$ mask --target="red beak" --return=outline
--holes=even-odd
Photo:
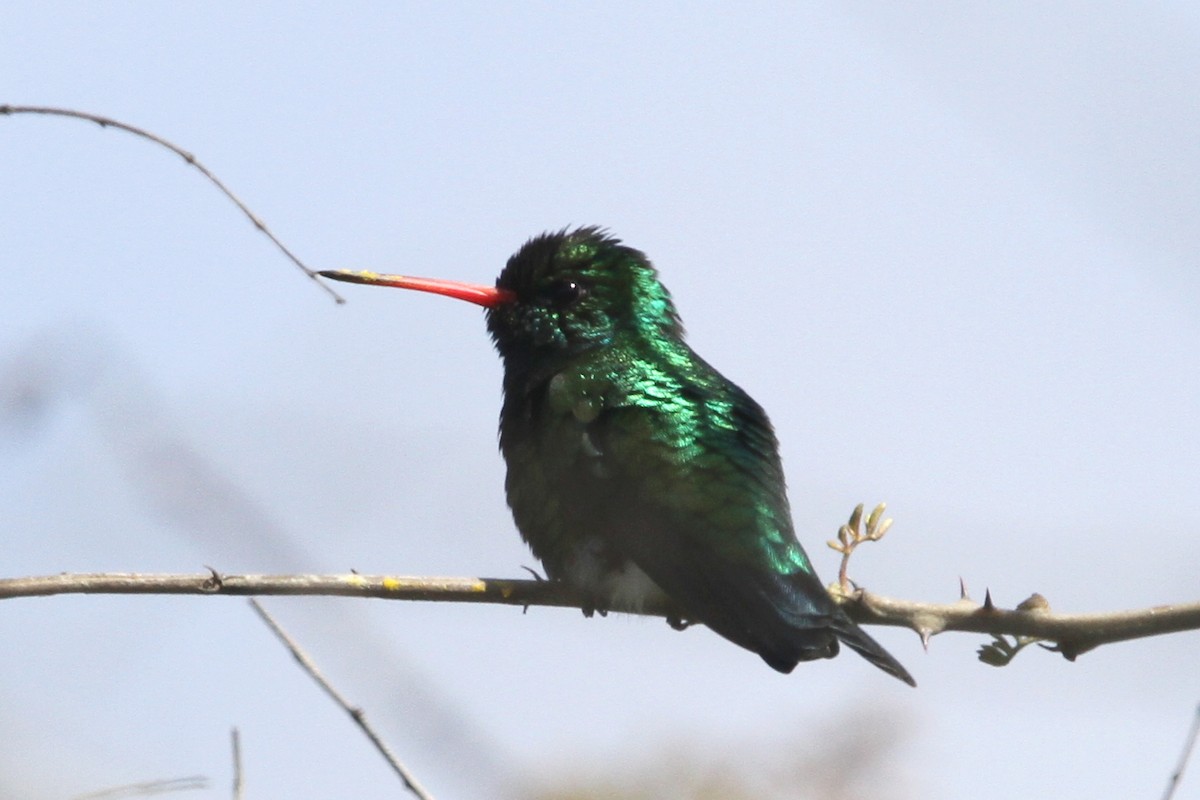
[[[491,309],[515,301],[515,294],[509,290],[496,287],[447,280],[375,273],[367,271],[328,270],[317,273],[323,277],[353,283],[394,287],[438,294],[470,302]]]

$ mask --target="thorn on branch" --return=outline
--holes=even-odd
[[[990,588],[985,590],[985,601],[982,607],[983,612],[988,612],[995,611],[996,607],[990,594]]]
[[[206,592],[216,593],[221,591],[224,585],[224,580],[218,571],[214,568],[204,564],[205,569],[209,570],[210,574],[209,578],[202,583],[201,589]]]
[[[526,565],[521,565],[521,568],[530,574],[538,584],[545,583],[547,579],[533,568]],[[522,606],[522,614],[526,615],[530,607],[529,603]]]

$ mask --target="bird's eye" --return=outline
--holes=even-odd
[[[578,281],[567,279],[556,282],[549,287],[549,298],[556,308],[566,308],[576,303],[587,294],[586,287]]]

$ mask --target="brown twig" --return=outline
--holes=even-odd
[[[1163,796],[1163,800],[1171,800],[1181,780],[1191,755],[1200,736],[1200,706],[1197,706],[1193,721],[1177,766],[1168,783],[1167,788]]]
[[[142,128],[107,117],[77,110],[39,106],[23,106],[4,104],[0,106],[0,116],[7,115],[27,114],[57,116],[78,119],[95,123],[102,127],[112,127],[145,139],[165,148],[179,156],[187,163],[196,169],[212,184],[234,203],[259,231],[263,233],[285,257],[312,279],[339,304],[345,303],[344,298],[326,283],[320,280],[316,270],[311,269],[292,252],[240,198],[190,152],[159,136]]]
[[[382,598],[396,600],[483,603],[519,606],[581,607],[585,599],[562,582],[507,579],[377,576],[367,575],[223,575],[213,574],[66,574],[0,579],[0,599],[68,594],[304,595]],[[938,632],[961,631],[995,635],[1028,636],[1056,643],[1055,649],[1070,659],[1099,645],[1200,628],[1200,602],[1158,606],[1146,609],[1088,614],[1059,614],[1044,608],[1005,609],[964,599],[946,605],[894,599],[858,590],[838,598],[852,618],[862,623],[911,628],[927,640]],[[667,617],[672,609],[647,606],[642,614]]]
[[[401,779],[410,792],[422,800],[432,800],[432,796],[423,788],[381,737],[367,721],[363,710],[351,704],[323,675],[312,660],[262,606],[254,598],[249,603],[277,637],[289,650],[300,665],[318,684],[355,722]]]

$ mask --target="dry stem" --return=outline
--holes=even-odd
[[[153,574],[119,573],[63,574],[0,579],[0,599],[65,594],[174,594],[250,596],[285,595],[362,597],[417,601],[486,603],[520,606],[582,607],[582,598],[567,585],[554,581],[478,578],[377,576],[353,574],[337,575],[220,575],[214,572],[207,574]],[[925,639],[946,631],[1032,637],[1056,643],[1056,650],[1072,661],[1077,655],[1104,644],[1200,628],[1200,602],[1158,606],[1144,609],[1088,614],[1060,614],[1045,608],[1002,609],[992,604],[981,605],[964,598],[946,605],[889,598],[859,590],[837,598],[857,622],[911,628]],[[646,608],[643,614],[666,617],[669,609]]]

